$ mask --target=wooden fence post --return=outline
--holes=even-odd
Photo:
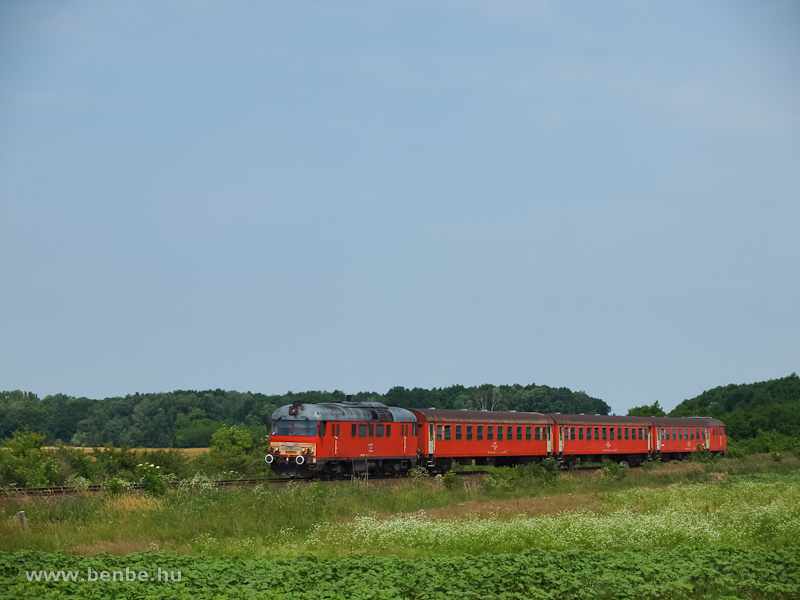
[[[19,527],[22,532],[27,532],[28,528],[28,524],[26,515],[24,511],[20,511],[16,514]]]

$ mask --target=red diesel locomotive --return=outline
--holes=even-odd
[[[305,477],[353,474],[402,474],[419,464],[440,472],[450,468],[454,460],[461,463],[499,466],[525,463],[553,457],[563,463],[600,461],[604,455],[636,465],[647,459],[665,460],[679,459],[700,449],[722,454],[727,448],[725,425],[719,420],[703,417],[681,418],[627,417],[433,409],[406,409],[391,407],[375,402],[349,402],[305,404],[299,402],[279,408],[273,414],[269,453],[265,460],[279,474]]]

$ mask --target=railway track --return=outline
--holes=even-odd
[[[66,486],[33,487],[13,488],[0,489],[0,496],[27,495],[66,495],[84,492],[89,493],[94,493],[101,492],[103,486],[99,484],[92,484],[82,488],[77,488]],[[212,482],[219,488],[228,488],[242,486],[255,486],[265,482],[271,485],[285,485],[295,480],[291,478],[252,478],[250,479],[228,480],[219,480]],[[143,483],[135,483],[130,485],[130,490],[139,490],[144,489]],[[180,487],[181,481],[171,481],[167,483],[171,487]]]
[[[103,486],[99,484],[91,484],[84,488],[77,488],[66,486],[28,487],[0,489],[0,496],[30,495],[47,496],[69,495],[83,492],[88,493],[102,492]],[[272,486],[285,486],[291,484],[306,484],[315,480],[287,477],[277,477],[273,478],[257,478],[222,480],[217,480],[213,482],[217,488],[230,488],[268,484]],[[384,485],[404,478],[371,476],[366,479],[356,479],[367,483],[374,482]],[[466,478],[479,478],[484,475],[484,471],[456,471],[456,475]],[[601,467],[585,465],[575,469],[579,471],[594,471]],[[141,490],[145,487],[140,483],[130,484],[130,490]],[[182,481],[171,481],[167,484],[174,488],[181,486]],[[318,480],[326,482],[354,480],[351,476],[337,480]]]

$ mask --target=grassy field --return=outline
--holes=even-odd
[[[391,486],[367,486],[351,482],[319,483],[286,489],[266,486],[255,489],[223,490],[187,486],[157,498],[140,494],[57,497],[9,497],[0,499],[0,549],[57,551],[87,555],[103,552],[118,554],[151,551],[214,557],[233,556],[244,558],[312,555],[323,559],[357,554],[411,557],[512,552],[531,548],[554,549],[642,549],[683,545],[781,548],[800,545],[800,460],[789,456],[778,462],[766,457],[754,457],[744,460],[723,460],[713,463],[673,463],[627,473],[624,478],[602,470],[585,473],[564,473],[552,483],[535,479],[516,481],[514,487],[461,482],[452,490],[429,481],[399,480]],[[31,528],[25,533],[18,530],[14,514],[24,509]]]
[[[761,457],[703,463],[673,463],[629,471],[612,468],[552,476],[536,470],[492,470],[482,481],[445,478],[446,485],[435,485],[432,479],[407,479],[376,486],[346,482],[220,491],[201,477],[158,498],[139,493],[54,497],[0,497],[0,600],[25,598],[220,599],[227,598],[352,600],[373,598],[415,600],[577,599],[776,600],[800,599],[800,461],[795,456]],[[159,568],[181,573],[182,580],[133,582],[87,580],[86,575],[104,570],[122,575],[125,569],[153,573]],[[72,573],[75,579],[46,580],[44,569]],[[29,518],[29,531],[21,532],[14,515],[23,509]]]

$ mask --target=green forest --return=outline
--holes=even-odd
[[[345,401],[346,396],[342,391],[314,391],[273,395],[216,389],[205,391],[180,390],[166,393],[136,394],[97,400],[60,394],[40,398],[34,393],[18,391],[0,392],[0,439],[8,438],[16,431],[30,430],[45,436],[46,443],[79,446],[100,446],[110,443],[118,447],[181,448],[210,446],[213,434],[222,427],[235,425],[248,428],[255,438],[265,434],[272,412],[278,407],[298,400],[310,403]],[[746,452],[790,449],[800,437],[800,377],[793,373],[787,377],[756,383],[720,386],[680,403],[668,416],[712,416],[726,421],[730,438],[737,442],[747,443]],[[609,414],[610,408],[607,403],[584,392],[533,384],[501,386],[487,384],[473,387],[455,386],[430,389],[394,387],[385,394],[363,392],[352,395],[353,401],[376,401],[398,407],[525,411],[549,413]],[[629,415],[664,416],[664,412],[657,402],[629,410]]]
[[[136,394],[99,400],[73,397],[61,394],[39,398],[35,393],[16,391],[0,392],[0,439],[11,437],[14,431],[28,429],[44,435],[47,443],[94,447],[111,443],[118,447],[209,447],[213,433],[223,426],[245,426],[252,432],[266,434],[269,419],[276,408],[297,401],[312,403],[345,401],[346,396],[342,391],[292,393],[273,395],[216,389],[207,391],[177,391],[165,393]],[[353,394],[352,401],[380,401],[388,405],[409,408],[435,408],[600,414],[609,414],[608,404],[581,391],[535,385],[497,386],[486,384],[478,387],[455,386],[430,389],[395,387],[383,395],[372,392]]]

